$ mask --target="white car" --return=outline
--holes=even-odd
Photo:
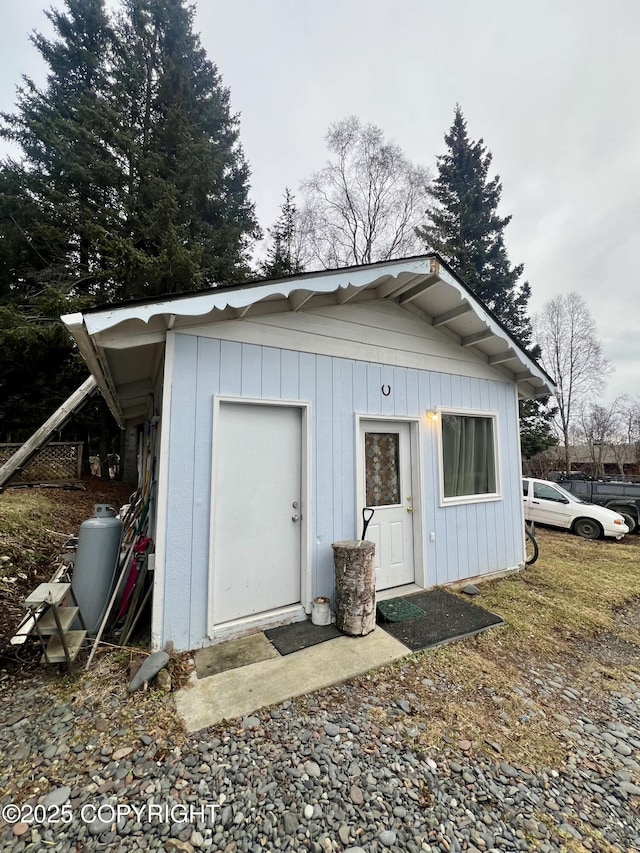
[[[586,539],[596,539],[605,536],[621,539],[629,530],[624,519],[620,514],[599,505],[584,502],[553,482],[531,478],[523,478],[524,517],[528,521],[567,529]]]

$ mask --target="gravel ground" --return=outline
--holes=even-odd
[[[256,715],[185,738],[158,736],[152,715],[141,709],[133,723],[123,727],[124,710],[138,707],[122,685],[115,685],[96,703],[96,695],[52,701],[49,685],[36,677],[0,691],[0,793],[0,809],[9,823],[0,824],[0,850],[25,851],[145,850],[298,851],[491,851],[640,851],[640,675],[630,666],[626,685],[596,695],[588,685],[579,693],[562,665],[552,663],[524,672],[514,691],[547,717],[548,726],[557,733],[558,751],[555,767],[512,766],[481,735],[430,747],[416,747],[421,729],[416,714],[424,710],[415,694],[400,692],[396,681],[389,691],[349,684],[260,711]],[[18,810],[5,809],[9,802],[18,803]]]

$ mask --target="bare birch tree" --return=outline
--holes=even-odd
[[[624,395],[618,399],[619,407],[619,431],[612,444],[612,451],[620,475],[623,479],[625,475],[624,465],[636,462],[640,457],[640,399]]]
[[[592,476],[597,477],[603,477],[605,473],[604,464],[606,460],[608,450],[612,450],[620,431],[620,407],[619,398],[609,407],[593,403],[581,406],[579,414],[579,425],[577,434],[585,443],[591,460]]]
[[[414,229],[423,222],[427,203],[426,190],[430,180],[428,171],[411,163],[397,144],[385,141],[383,131],[373,124],[363,125],[355,116],[330,125],[326,138],[330,156],[326,166],[301,184],[304,206],[300,215],[300,228],[305,240],[307,265],[317,263],[326,268],[367,263],[415,254],[422,250],[422,243]]]
[[[565,450],[565,470],[570,472],[570,436],[581,406],[598,397],[611,370],[611,366],[603,354],[594,320],[584,299],[576,291],[565,295],[556,296],[545,305],[542,312],[534,318],[534,338],[541,349],[540,362],[556,383],[557,425]]]

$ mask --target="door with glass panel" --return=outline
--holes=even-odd
[[[360,509],[365,506],[373,509],[374,513],[365,537],[376,544],[375,559],[376,589],[381,590],[414,582],[415,572],[414,566],[413,527],[414,498],[412,483],[411,442],[410,424],[403,422],[362,420],[360,424],[360,452],[361,456]]]

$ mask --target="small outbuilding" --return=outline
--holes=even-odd
[[[423,256],[97,308],[63,318],[121,428],[139,428],[141,437],[159,431],[154,464],[143,468],[153,479],[153,535],[156,550],[152,626],[153,648],[192,649],[255,630],[307,618],[315,596],[334,596],[332,542],[360,538],[363,507],[375,508],[366,536],[376,543],[376,587],[381,596],[500,574],[523,566],[524,553],[518,399],[551,394],[553,381],[436,254]]]

